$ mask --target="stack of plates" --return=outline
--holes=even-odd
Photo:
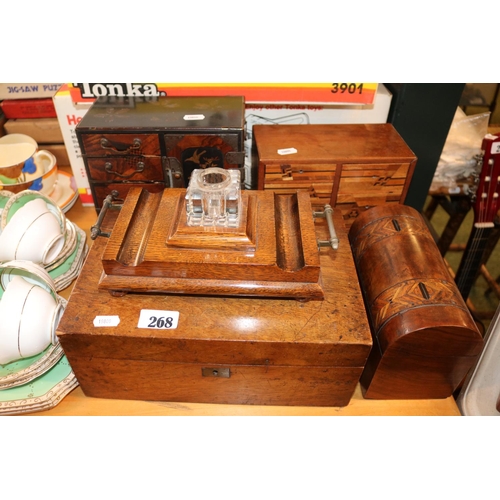
[[[68,220],[66,222],[66,238],[64,246],[56,260],[45,267],[55,284],[56,292],[66,288],[78,277],[89,249],[86,240],[86,233],[75,224]]]
[[[26,384],[44,374],[60,361],[64,354],[60,342],[55,345],[51,345],[45,349],[42,353],[28,358],[24,358],[4,365],[0,365],[0,390],[8,389]]]
[[[45,265],[45,268],[49,273],[55,284],[56,291],[62,290],[69,286],[72,282],[79,274],[88,251],[88,246],[86,242],[86,233],[75,224],[68,220],[58,205],[51,199],[35,191],[26,190],[19,193],[5,196],[0,196],[0,232],[9,222],[16,211],[27,203],[37,198],[42,198],[50,207],[59,219],[65,235],[65,242],[63,247],[59,253],[52,261]]]
[[[25,413],[36,412],[50,409],[54,407],[70,392],[78,386],[78,382],[64,354],[58,362],[44,373],[27,383],[0,390],[0,415],[13,415]],[[4,369],[9,365],[4,365]],[[19,370],[22,372],[26,370]]]

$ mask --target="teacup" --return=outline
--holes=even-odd
[[[43,175],[51,170],[56,163],[56,159],[50,152],[43,150],[39,151],[37,142],[32,138],[24,134],[9,134],[0,138],[0,184],[6,186],[25,182],[42,177]],[[47,164],[47,157],[49,161]]]
[[[38,191],[46,196],[50,196],[54,190],[58,176],[57,159],[51,152],[44,150],[39,150],[34,156],[34,160],[36,169],[32,174],[28,171],[24,171],[21,176],[21,181],[16,187],[21,185],[25,186],[24,189],[28,189]]]
[[[64,232],[59,220],[42,198],[36,198],[24,205],[15,212],[0,234],[0,262],[11,260],[27,260],[38,264],[47,265],[57,257],[64,245]]]
[[[33,356],[45,350],[51,344],[57,344],[56,329],[63,312],[62,304],[43,288],[27,281],[20,276],[13,276],[0,300],[0,318],[2,325],[0,339],[0,364],[6,364],[16,360]]]
[[[16,276],[20,276],[30,283],[41,287],[50,294],[51,294],[56,301],[58,297],[54,281],[46,269],[43,267],[30,261],[18,260],[0,263],[0,299],[12,279]]]

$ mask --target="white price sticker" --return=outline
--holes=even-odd
[[[192,121],[201,120],[205,119],[205,116],[202,114],[193,114],[191,115],[184,115],[183,119],[187,121]]]
[[[281,149],[277,150],[277,153],[280,155],[286,155],[298,153],[296,148],[284,148],[286,149]]]
[[[492,154],[496,154],[500,153],[500,142],[493,142],[491,148],[491,152]]]
[[[178,327],[179,312],[177,311],[149,310],[141,310],[141,311],[137,328],[158,329],[174,329]]]
[[[96,316],[93,321],[94,327],[112,327],[116,326],[120,323],[120,319],[119,316],[115,316],[114,315],[110,316]]]

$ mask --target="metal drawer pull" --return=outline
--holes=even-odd
[[[110,162],[106,162],[104,166],[106,172],[120,177],[125,179],[129,178],[133,176],[137,173],[140,173],[144,171],[145,167],[145,166],[144,162],[137,162],[136,166],[136,170],[131,173],[126,175],[122,174],[115,170],[112,170],[113,166]]]
[[[100,142],[100,144],[103,149],[107,149],[121,153],[125,153],[129,151],[139,150],[141,146],[141,140],[135,137],[131,145],[117,142],[113,142],[108,139],[103,137]]]
[[[90,230],[91,235],[91,239],[94,240],[99,236],[110,238],[111,233],[101,231],[101,225],[103,221],[108,209],[121,209],[121,205],[113,204],[113,201],[117,200],[119,196],[118,191],[114,190],[103,200],[103,205],[99,213],[98,218],[95,225],[92,226]]]
[[[333,214],[333,210],[331,206],[327,204],[324,208],[324,212],[313,212],[313,218],[326,218],[330,235],[329,240],[325,241],[319,240],[317,241],[318,247],[327,246],[331,246],[331,248],[335,250],[338,249],[339,241],[334,227],[332,215]]]

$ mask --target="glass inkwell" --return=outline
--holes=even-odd
[[[210,168],[206,169],[194,169],[186,193],[187,226],[220,227],[238,227],[240,221],[241,207],[240,170],[235,169]]]

